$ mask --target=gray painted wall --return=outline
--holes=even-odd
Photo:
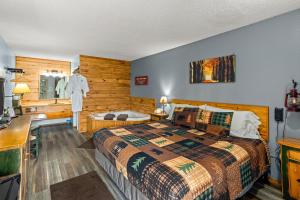
[[[219,102],[264,105],[270,106],[270,141],[271,153],[273,156],[275,147],[276,127],[273,111],[275,107],[283,107],[286,87],[293,77],[300,82],[300,9],[286,14],[235,30],[228,32],[203,40],[154,55],[136,60],[132,62],[131,81],[131,95],[135,96],[150,97],[154,97],[158,99],[161,95],[166,95],[170,98],[179,98]],[[236,54],[237,60],[236,83],[198,84],[189,84],[189,62],[211,57],[229,55],[233,53]],[[299,113],[290,115],[289,119],[288,136],[300,138],[300,118]],[[134,86],[134,77],[139,75],[149,75],[149,86]],[[272,158],[271,176],[279,180],[279,171]],[[282,123],[280,129],[282,132]]]
[[[0,70],[3,69],[5,68],[3,67],[15,67],[15,56],[7,45],[2,37],[0,35]],[[11,96],[12,94],[13,83],[10,82],[10,80],[15,76],[12,74],[6,73],[5,90],[5,95],[7,96]],[[12,107],[12,103],[11,98],[5,98],[5,103],[4,107]]]

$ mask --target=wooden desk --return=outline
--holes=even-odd
[[[27,197],[25,197],[27,185],[27,180],[28,168],[30,157],[30,146],[29,142],[30,128],[32,122],[35,121],[46,119],[46,114],[40,114],[36,115],[26,115],[14,118],[7,128],[0,130],[0,161],[3,160],[0,163],[0,176],[4,176],[13,173],[21,173],[21,178],[19,199],[23,200]]]

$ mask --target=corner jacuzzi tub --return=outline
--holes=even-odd
[[[127,110],[125,111],[110,112],[102,113],[93,113],[88,117],[87,126],[87,132],[91,135],[96,131],[102,128],[108,128],[121,126],[135,124],[139,124],[144,123],[150,121],[150,115],[148,114],[140,113],[135,111]],[[120,114],[128,114],[128,117],[126,121],[121,121],[117,120],[117,116]],[[104,120],[104,116],[107,114],[115,114],[115,118],[112,120]]]

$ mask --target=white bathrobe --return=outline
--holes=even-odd
[[[74,112],[78,112],[82,111],[82,108],[83,96],[86,97],[86,93],[89,92],[89,89],[87,81],[85,77],[79,74],[75,74],[70,77],[68,84],[66,88],[66,95],[67,97],[71,97],[72,105],[72,111]]]
[[[65,93],[67,97],[71,97],[72,106],[73,118],[73,126],[78,128],[77,129],[79,130],[79,112],[83,110],[82,109],[83,96],[86,97],[86,93],[89,92],[89,89],[87,81],[85,77],[79,74],[75,74],[70,77],[68,84],[66,88],[66,93]]]
[[[65,78],[63,78],[59,80],[56,87],[56,94],[58,94],[59,98],[65,98],[65,91],[67,83],[67,81],[65,81]]]

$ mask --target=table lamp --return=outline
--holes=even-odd
[[[160,104],[162,104],[163,108],[163,114],[167,114],[165,112],[165,104],[169,103],[168,102],[168,100],[166,96],[162,96],[160,99]]]
[[[29,81],[22,76],[19,77],[13,80],[11,80],[11,82],[15,82],[16,84],[12,92],[15,95],[19,95],[20,97],[20,99],[19,100],[23,98],[23,94],[30,93],[31,91],[26,82]],[[18,100],[18,104],[19,106],[19,102]]]
[[[32,92],[31,91],[26,83],[16,83],[16,85],[12,92],[14,93],[12,94],[20,95],[22,98],[23,94],[28,93]]]

